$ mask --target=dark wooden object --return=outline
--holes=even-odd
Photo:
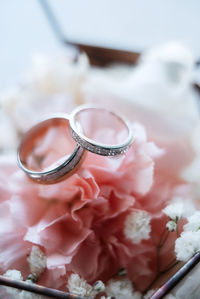
[[[54,289],[53,289],[38,285],[39,284],[30,283],[22,281],[14,280],[0,275],[0,285],[8,286],[9,287],[16,288],[21,290],[25,290],[30,292],[42,295],[53,298],[64,299],[88,299],[82,297],[64,292]]]
[[[91,65],[105,66],[110,64],[117,63],[130,64],[128,65],[137,63],[139,56],[140,58],[140,53],[121,50],[96,46],[89,45],[85,44],[75,43],[76,42],[67,41],[66,44],[71,45],[77,48],[78,48],[79,52],[85,52],[89,58],[90,60]]]

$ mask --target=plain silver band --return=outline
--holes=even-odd
[[[60,181],[68,174],[70,174],[79,163],[81,160],[85,151],[84,150],[81,146],[77,144],[74,150],[70,156],[61,164],[54,168],[49,170],[50,171],[33,171],[28,169],[24,164],[23,159],[21,159],[21,153],[23,149],[24,144],[26,143],[26,139],[29,134],[34,134],[33,132],[38,129],[39,131],[39,126],[45,123],[45,122],[52,121],[55,119],[63,119],[69,121],[68,116],[55,116],[46,119],[30,129],[24,136],[19,146],[17,156],[18,164],[21,169],[33,180],[39,183],[46,184],[51,184],[56,183]]]
[[[128,130],[128,136],[126,140],[122,143],[115,146],[116,145],[106,145],[99,143],[96,142],[91,139],[87,138],[84,134],[77,129],[75,118],[78,113],[84,110],[91,109],[95,109],[104,110],[108,111],[104,108],[92,105],[82,105],[77,108],[73,111],[72,112],[69,118],[69,122],[72,136],[77,143],[82,147],[87,150],[96,154],[106,156],[113,156],[122,154],[126,152],[129,148],[133,141],[133,137],[131,128],[130,127],[129,122],[123,118],[118,116],[116,113],[109,111],[109,114],[110,113],[122,121]]]

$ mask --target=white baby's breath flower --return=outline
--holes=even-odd
[[[187,199],[180,197],[176,196],[172,198],[171,204],[170,204],[163,209],[163,213],[167,215],[170,219],[176,222],[180,220],[182,218],[190,216],[195,212],[195,208],[193,203],[192,203],[191,199]]]
[[[188,222],[185,226],[184,224],[184,231],[194,231],[192,232],[200,230],[200,211],[196,211],[193,215],[187,218]]]
[[[183,232],[180,237],[180,238],[177,239],[175,243],[175,251],[177,259],[178,260],[182,261],[186,261],[191,257],[199,250],[200,250],[200,232],[194,232],[186,231],[188,232]]]
[[[102,292],[105,290],[105,286],[103,282],[100,280],[99,280],[95,282],[93,286],[93,290],[97,292],[97,293]]]
[[[131,239],[131,240],[134,244],[138,244],[144,239],[148,239],[151,231],[150,220],[151,220],[151,216],[145,211],[139,210],[141,211],[134,211],[129,214],[126,218],[125,222],[124,233],[126,237],[126,238]]]
[[[43,296],[29,292],[25,291],[21,291],[18,296],[17,298],[20,299],[42,299],[45,297]]]
[[[133,294],[133,299],[142,299],[142,295],[139,291],[135,291]]]
[[[179,202],[181,203],[173,203],[167,206],[163,209],[163,213],[167,215],[171,220],[176,221],[180,220],[183,217],[184,213],[184,208],[183,203]]]
[[[174,221],[171,220],[167,222],[166,226],[167,230],[171,232],[175,231],[177,227],[177,223]]]
[[[123,268],[119,269],[119,270],[117,274],[119,276],[123,276],[127,275],[127,270]]]
[[[112,297],[113,296],[118,299],[125,299],[123,298],[130,299],[140,299],[142,298],[141,293],[137,292],[138,291],[134,292],[134,289],[132,283],[126,278],[122,278],[124,279],[117,280],[111,279],[108,283],[106,287],[106,293],[107,295]]]
[[[33,246],[30,254],[28,258],[27,258],[30,268],[30,270],[32,274],[36,274],[38,276],[43,273],[46,267],[46,257],[45,255],[38,246]]]
[[[24,290],[20,292],[18,296],[19,299],[42,299],[45,297],[38,294],[33,293],[28,291],[24,291]],[[32,280],[28,279],[27,278],[26,282],[31,284],[35,284],[34,283]]]
[[[5,287],[8,293],[14,296],[13,298],[26,299],[41,299],[44,297],[27,291],[21,291],[17,289],[9,287]],[[7,270],[4,276],[12,279],[17,280],[23,281],[23,279],[22,275],[20,271],[16,270],[12,269],[14,270]],[[33,283],[31,282],[29,281],[29,283]]]
[[[89,284],[77,274],[71,274],[68,280],[67,287],[69,291],[70,292],[76,295],[81,296],[87,296],[92,298],[95,296],[91,295],[93,290],[92,286]]]
[[[172,198],[172,202],[175,203],[182,203],[183,205],[183,217],[188,217],[194,214],[196,210],[196,208],[192,200],[190,199],[192,198],[184,198],[179,196],[175,196]]]
[[[12,270],[8,270],[4,273],[3,277],[4,276],[8,278],[12,278],[10,279],[16,280],[23,281],[23,278],[21,272],[17,270],[13,269]],[[6,291],[14,297],[12,298],[18,298],[18,297],[20,293],[20,291],[18,289],[9,287],[5,287]]]
[[[4,274],[5,277],[10,278],[16,280],[21,280],[22,282],[23,278],[21,272],[17,270],[13,269],[11,270],[7,270]]]

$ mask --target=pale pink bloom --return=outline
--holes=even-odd
[[[165,152],[156,147],[154,143],[148,142],[144,128],[138,124],[134,124],[132,129],[135,137],[134,143],[126,154],[118,157],[103,157],[88,152],[84,162],[74,175],[57,184],[46,186],[33,183],[14,165],[5,171],[6,166],[0,168],[0,175],[2,179],[0,191],[3,196],[0,203],[0,226],[1,230],[0,235],[1,239],[0,246],[0,268],[5,271],[12,268],[22,271],[24,278],[30,273],[27,257],[30,253],[33,245],[40,246],[46,257],[47,269],[41,277],[39,283],[58,288],[65,288],[67,277],[72,273],[76,273],[90,284],[99,279],[106,281],[121,268],[126,268],[130,279],[139,290],[146,288],[156,274],[157,269],[156,260],[157,249],[156,244],[167,221],[162,211],[172,197],[173,193],[185,193],[186,187],[182,186],[178,191],[176,185],[184,183],[178,178],[171,178],[160,170],[155,173],[155,164]],[[141,240],[141,244],[135,244],[124,235],[124,228],[126,217],[135,210],[144,210],[151,216],[151,230],[148,240]],[[55,156],[51,156],[49,149],[49,137],[55,145],[56,134],[48,134],[48,147],[43,144],[37,150],[42,153],[47,152],[42,167],[46,167],[51,161],[55,162],[60,156],[60,151],[54,151]],[[67,142],[59,140],[59,147],[65,148]],[[173,246],[171,242],[167,249]]]

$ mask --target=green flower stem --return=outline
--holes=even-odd
[[[177,238],[181,237],[180,236],[178,224],[178,221],[177,223],[176,230]]]
[[[167,265],[165,269],[161,271],[160,268],[159,258],[160,256],[160,251],[166,242],[169,236],[169,234],[170,232],[165,228],[161,236],[159,244],[157,246],[157,258],[156,256],[157,262],[157,272],[158,272],[156,276],[148,287],[144,292],[144,294],[153,286],[162,275],[166,273],[179,263],[180,262],[175,260],[177,259],[174,259]],[[178,222],[177,224],[177,230],[176,228],[177,237],[179,237]]]

